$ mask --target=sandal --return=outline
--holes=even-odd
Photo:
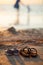
[[[31,48],[30,55],[32,57],[37,57],[37,50],[35,48]]]
[[[29,57],[30,53],[30,48],[26,47],[24,47],[24,48],[20,50],[20,53],[22,56]]]

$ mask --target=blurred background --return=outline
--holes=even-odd
[[[6,30],[7,29],[13,26],[15,28],[17,29],[15,30],[24,29],[37,28],[43,28],[43,0],[20,0],[19,5],[19,11],[16,7],[15,9],[14,6],[17,0],[0,0],[0,31]]]

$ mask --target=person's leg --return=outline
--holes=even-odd
[[[28,9],[24,4],[23,6],[20,2],[19,14],[19,24],[24,26],[25,24],[25,27],[28,23]]]

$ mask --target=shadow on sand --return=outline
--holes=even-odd
[[[42,61],[43,63],[43,59],[40,58],[40,56],[38,56],[34,58],[23,57],[19,55],[20,56],[7,56],[7,57],[9,61],[12,65],[17,65],[16,62],[16,61],[21,65],[25,65],[25,62],[32,62],[30,61],[37,62]]]
[[[16,59],[17,61],[20,65],[25,65],[23,61],[20,56],[7,56],[6,54],[6,56],[11,64],[14,65],[18,65],[16,63]]]
[[[39,55],[36,57],[27,58],[29,57],[25,58],[27,57],[23,57],[24,59],[24,61],[32,61],[37,62],[42,61],[43,63],[43,59],[41,59]]]
[[[14,65],[16,65],[16,61],[15,61],[13,56],[10,56],[6,55],[6,56],[11,64]]]
[[[1,62],[0,65],[2,65]]]
[[[18,56],[14,56],[16,60],[17,60],[20,65],[25,65],[24,61],[23,60],[19,54]]]

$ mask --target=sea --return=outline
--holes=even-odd
[[[21,4],[19,5],[19,9],[18,11],[15,7],[14,9],[14,5],[0,5],[0,27],[4,28],[2,29],[5,30],[3,29],[8,29],[8,28],[13,26],[13,27],[17,29],[15,30],[23,29],[36,28],[43,28],[43,5],[32,5],[26,6]]]

